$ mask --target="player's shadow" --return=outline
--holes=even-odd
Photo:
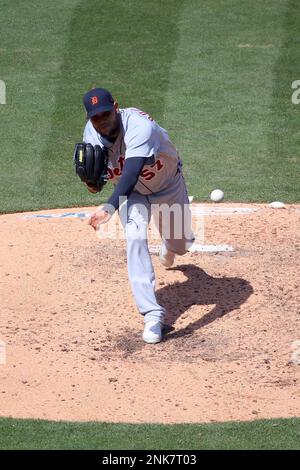
[[[253,289],[249,282],[241,278],[232,277],[215,278],[209,275],[203,270],[193,265],[182,265],[170,269],[183,271],[188,280],[181,282],[177,282],[173,284],[162,288],[157,291],[157,297],[159,302],[167,309],[166,322],[165,340],[173,339],[187,335],[191,335],[197,330],[211,323],[217,319],[240,307],[249,297],[253,293]],[[172,326],[179,317],[193,305],[215,305],[210,311],[200,318],[194,321],[184,328],[172,333],[174,329]]]

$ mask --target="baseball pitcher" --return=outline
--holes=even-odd
[[[175,255],[184,255],[195,239],[191,230],[191,215],[187,190],[183,176],[181,160],[165,129],[159,126],[147,113],[135,108],[121,109],[108,90],[101,88],[94,88],[85,94],[83,100],[87,115],[87,121],[83,135],[83,142],[75,145],[74,159],[77,173],[90,192],[99,192],[109,179],[113,183],[114,189],[107,202],[90,216],[89,223],[96,231],[98,226],[109,221],[114,212],[118,211],[125,231],[127,243],[127,262],[129,279],[138,310],[143,315],[144,321],[143,340],[147,343],[157,343],[161,341],[165,314],[165,308],[157,302],[155,291],[155,276],[147,241],[147,228],[152,214],[161,237],[160,260],[165,267],[173,266]],[[120,205],[126,197],[126,202]]]

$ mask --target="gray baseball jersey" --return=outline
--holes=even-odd
[[[114,143],[109,142],[95,130],[90,120],[87,123],[84,130],[83,141],[90,144],[104,146],[108,148],[109,162],[109,179],[113,184],[117,183],[121,175],[125,159],[137,157],[147,157],[147,165],[144,166],[134,190],[141,194],[147,195],[158,192],[166,188],[175,176],[180,160],[177,150],[171,141],[166,130],[161,127],[146,113],[136,108],[119,109],[121,120],[121,131],[118,137]]]

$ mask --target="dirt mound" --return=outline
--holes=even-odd
[[[89,209],[45,211],[41,213],[5,215],[0,216],[1,248],[1,290],[0,339],[6,343],[6,364],[0,364],[0,415],[5,416],[62,420],[92,420],[122,422],[200,422],[300,416],[300,367],[295,342],[300,339],[299,264],[299,206],[290,206],[280,211],[261,205],[230,204],[230,207],[255,208],[253,212],[230,212],[227,205],[219,205],[216,213],[208,213],[209,205],[205,205],[205,244],[230,244],[235,251],[212,253],[189,253],[182,257],[177,257],[175,267],[166,270],[159,263],[158,256],[152,255],[156,276],[158,298],[168,311],[164,339],[158,345],[146,345],[141,338],[143,322],[135,307],[127,277],[125,239],[98,239],[90,227],[77,215]],[[76,211],[75,217],[62,216]],[[50,214],[53,218],[43,218],[41,214]],[[159,242],[150,240],[152,245]]]

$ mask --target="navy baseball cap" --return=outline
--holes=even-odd
[[[103,88],[94,88],[88,92],[84,95],[83,100],[84,105],[87,112],[87,117],[90,118],[99,113],[112,110],[113,108],[114,100],[112,96],[109,91]]]

